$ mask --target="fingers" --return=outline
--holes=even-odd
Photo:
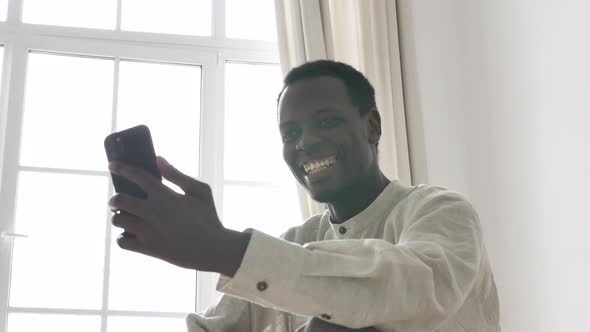
[[[141,245],[138,239],[135,237],[128,236],[123,233],[119,235],[117,239],[117,243],[119,247],[123,249],[132,251],[142,253],[143,250]]]
[[[135,216],[123,211],[119,213],[115,213],[111,218],[111,222],[113,226],[121,228],[130,233],[133,234],[137,237],[142,237],[141,235],[146,231],[142,228],[145,228],[145,224],[140,221],[142,220]]]
[[[164,174],[162,173],[166,172],[166,168],[171,167],[171,166],[167,160],[163,157],[161,156],[157,156],[156,159],[156,163],[158,168],[160,172],[160,174]]]
[[[159,156],[158,155],[157,160],[158,166],[163,177],[175,184],[179,186],[187,195],[204,198],[208,198],[212,197],[211,190],[210,186],[206,183],[197,180],[183,173],[178,170],[173,166],[166,161],[163,157]]]
[[[112,225],[126,230],[117,237],[117,243],[120,248],[127,250],[145,254],[145,249],[144,244],[146,229],[147,225],[138,217],[121,210],[119,213],[115,213],[111,218]]]
[[[115,161],[111,161],[109,164],[109,170],[113,173],[124,177],[135,183],[149,195],[150,192],[153,192],[162,187],[161,182],[155,177],[146,171],[144,170],[130,165]]]
[[[132,215],[138,216],[144,218],[148,216],[149,212],[145,210],[146,204],[144,200],[135,197],[124,193],[119,193],[114,195],[109,199],[108,204],[110,210],[115,213],[118,211],[123,211],[127,212]]]

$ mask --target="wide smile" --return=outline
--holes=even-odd
[[[326,173],[337,163],[338,159],[336,155],[328,155],[312,160],[303,163],[300,168],[303,174],[308,180],[315,179]]]

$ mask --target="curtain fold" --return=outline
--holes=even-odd
[[[382,171],[391,179],[398,179],[407,186],[411,184],[409,156],[404,107],[396,9],[394,0],[275,0],[275,4],[281,67],[284,76],[292,68],[309,61],[321,59],[329,59],[348,63],[365,74],[376,89],[376,102],[382,121],[382,134],[379,146],[379,160]],[[311,199],[302,187],[297,186],[303,215],[306,218],[322,212],[325,207]]]

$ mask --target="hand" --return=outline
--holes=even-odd
[[[361,332],[378,332],[378,330],[372,327],[365,328],[359,329],[352,329],[337,325],[329,323],[317,318],[312,318],[308,323],[304,331],[305,332],[350,332],[354,331]]]
[[[109,201],[109,207],[115,213],[112,218],[112,225],[123,229],[134,236],[119,235],[117,242],[121,248],[141,253],[164,260],[181,267],[206,271],[213,271],[232,276],[238,268],[249,239],[244,233],[234,232],[224,228],[217,214],[210,186],[180,172],[161,157],[157,157],[157,162],[161,175],[166,179],[177,185],[183,190],[184,194],[177,193],[162,183],[146,171],[118,162],[109,163],[109,171],[127,178],[139,186],[148,194],[145,200],[122,193],[114,195]]]

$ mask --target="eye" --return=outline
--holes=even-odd
[[[291,128],[286,130],[281,134],[283,142],[286,143],[292,143],[297,137],[299,131],[296,129],[295,128]]]

